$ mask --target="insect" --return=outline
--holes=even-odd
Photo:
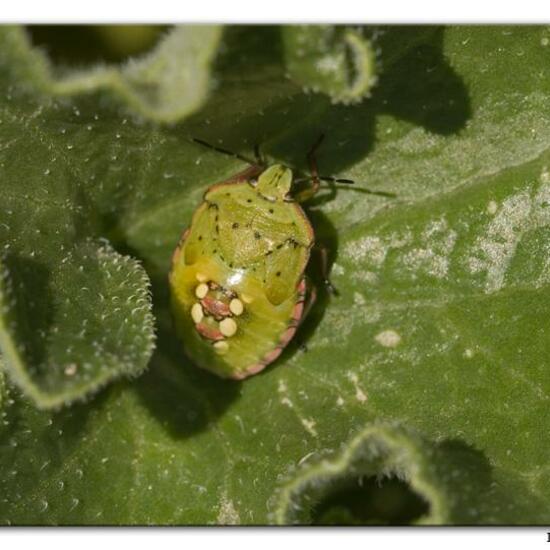
[[[314,231],[300,203],[312,197],[319,189],[322,179],[342,183],[354,183],[350,180],[319,177],[314,154],[322,140],[322,136],[308,154],[311,173],[310,186],[292,197],[293,174],[290,168],[277,164],[266,167],[259,157],[244,171],[221,183],[212,186],[206,191],[203,201],[194,213],[190,227],[185,231],[173,255],[169,278],[172,309],[177,332],[181,335],[187,355],[199,366],[225,378],[242,379],[259,372],[276,359],[292,338],[315,298],[315,291],[309,287],[304,274],[314,243]],[[244,158],[198,140],[194,140],[220,152]]]

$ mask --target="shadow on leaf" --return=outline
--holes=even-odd
[[[47,340],[46,335],[50,334],[55,312],[51,287],[51,271],[44,263],[12,252],[3,259],[3,263],[13,283],[14,299],[11,314],[15,321],[12,328],[15,332],[11,336],[19,343],[24,344],[24,358],[26,363],[37,368],[45,364],[47,352]]]
[[[469,95],[462,79],[449,64],[443,53],[444,27],[387,28],[376,41],[381,51],[378,62],[381,69],[378,85],[373,88],[372,96],[355,105],[334,104],[329,97],[319,93],[306,93],[286,75],[282,60],[281,38],[277,27],[259,27],[245,28],[233,26],[225,30],[225,48],[218,58],[217,67],[221,82],[206,107],[194,115],[183,125],[172,130],[191,138],[200,138],[240,153],[249,153],[256,144],[263,145],[266,153],[296,169],[307,172],[306,153],[322,132],[327,136],[319,155],[320,172],[330,176],[344,170],[366,157],[374,145],[377,115],[384,114],[407,120],[424,127],[427,131],[442,135],[454,134],[464,127],[471,114]],[[395,48],[404,32],[407,36],[397,53]],[[243,95],[242,87],[246,86],[246,102]],[[373,31],[369,26],[364,31]]]

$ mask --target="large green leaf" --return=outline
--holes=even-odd
[[[526,497],[524,491],[505,480],[496,484],[489,464],[484,454],[458,440],[444,440],[437,444],[423,439],[416,434],[395,425],[374,424],[362,431],[333,459],[323,459],[304,466],[278,491],[273,519],[279,524],[352,523],[384,523],[384,519],[403,524],[410,495],[385,495],[385,500],[378,495],[378,502],[366,499],[368,479],[377,479],[379,485],[382,478],[393,485],[393,491],[400,486],[395,481],[403,480],[410,484],[418,501],[414,505],[425,513],[417,522],[423,524],[469,524],[482,518],[489,523],[544,522],[546,516],[541,510],[541,502]]]
[[[367,96],[376,82],[376,64],[374,46],[360,32],[343,27],[329,26],[302,25],[286,27],[283,31],[283,41],[287,68],[292,78],[304,86],[305,90],[326,93],[336,102],[348,103],[359,102]]]
[[[0,220],[20,255],[5,259],[12,287],[28,280],[38,305],[40,269],[25,265],[36,246],[25,237],[35,226],[24,223],[35,211],[57,218],[65,236],[50,235],[53,248],[65,241],[92,243],[107,237],[118,252],[141,260],[151,278],[158,342],[147,372],[135,380],[117,382],[89,401],[55,412],[38,410],[11,385],[6,392],[0,436],[0,519],[6,523],[158,523],[475,523],[547,523],[549,506],[545,426],[550,419],[547,381],[550,190],[549,35],[545,27],[469,27],[376,29],[378,80],[369,99],[353,105],[334,104],[326,94],[305,94],[302,82],[287,77],[285,38],[278,28],[227,28],[211,76],[218,83],[204,107],[173,127],[163,128],[126,117],[105,96],[89,95],[60,101],[24,92],[10,67],[2,69],[10,90],[1,100],[2,190],[9,189],[15,212],[22,212],[18,227]],[[322,289],[310,317],[282,357],[262,374],[240,383],[221,380],[194,367],[184,357],[170,321],[166,278],[170,255],[207,186],[243,168],[242,162],[192,144],[192,136],[250,155],[255,142],[272,158],[304,171],[306,151],[322,131],[327,136],[318,158],[322,173],[355,179],[355,189],[323,192],[308,209],[319,240],[332,250],[332,280],[339,293],[331,297]],[[43,237],[44,259],[61,269]],[[367,189],[396,193],[396,198],[361,193]],[[33,210],[27,197],[39,197],[42,208]],[[311,276],[321,280],[318,263],[311,263]],[[39,335],[34,337],[39,351],[48,349]],[[52,297],[66,285],[47,286]],[[373,509],[375,496],[388,505]],[[45,193],[63,198],[47,203]],[[53,381],[45,369],[43,383]]]
[[[40,49],[31,47],[30,39],[21,28],[5,28],[0,38],[0,47],[3,51],[9,70],[24,83],[35,90],[62,96],[105,91],[138,114],[159,122],[175,122],[198,109],[208,95],[210,84],[210,65],[218,47],[221,30],[218,26],[178,27],[167,34],[151,53],[139,59],[133,59],[119,67],[100,65],[84,70],[78,70],[55,66]]]
[[[86,241],[69,248],[61,245],[65,255],[61,259],[45,245],[36,253],[6,256],[0,283],[0,347],[4,354],[4,364],[16,383],[41,407],[54,407],[79,399],[121,375],[137,375],[143,371],[152,352],[154,335],[147,275],[135,260],[119,254],[104,244]],[[39,226],[45,231],[55,231],[58,225]]]

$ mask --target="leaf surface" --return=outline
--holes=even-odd
[[[71,234],[108,238],[118,252],[141,260],[151,279],[158,343],[146,373],[135,380],[117,382],[88,402],[55,412],[38,411],[11,386],[5,399],[0,437],[0,518],[4,523],[167,524],[253,524],[344,520],[350,523],[430,523],[547,523],[548,497],[546,426],[549,422],[547,365],[549,353],[548,292],[550,277],[550,143],[548,29],[541,27],[459,27],[410,29],[405,46],[401,29],[386,29],[380,40],[380,70],[370,98],[354,105],[333,104],[325,94],[305,94],[300,84],[287,77],[280,28],[231,28],[224,30],[223,43],[212,72],[219,84],[201,110],[168,129],[141,123],[92,96],[60,101],[37,98],[14,85],[1,102],[2,182],[18,182],[17,209],[32,213],[23,194],[58,193],[60,205],[70,195],[72,208],[45,209]],[[321,131],[327,135],[318,159],[322,174],[355,179],[355,188],[325,190],[307,208],[319,241],[331,250],[331,278],[340,295],[329,297],[322,287],[312,313],[282,357],[265,372],[242,383],[217,379],[188,363],[171,326],[166,278],[171,254],[206,188],[245,167],[243,163],[192,143],[193,136],[250,156],[257,142],[267,156],[305,172],[305,154]],[[349,491],[371,502],[377,476],[401,484],[386,486],[385,499],[412,503],[409,515],[393,516],[383,510],[358,519]],[[307,482],[324,459],[336,469],[324,476],[317,494]],[[311,277],[320,283],[319,263],[310,266]],[[368,194],[360,189],[397,194],[396,198]],[[86,209],[81,223],[74,204]],[[16,235],[32,231],[21,222]],[[37,245],[20,246],[27,256]],[[17,287],[15,271],[7,270]]]

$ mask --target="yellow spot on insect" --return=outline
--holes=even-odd
[[[207,295],[209,289],[207,284],[203,283],[202,283],[197,286],[195,290],[195,294],[197,298],[202,299]]]
[[[243,293],[241,296],[242,301],[248,304],[249,304],[253,302],[253,298],[252,297],[248,295]]]
[[[196,273],[196,278],[199,282],[203,283],[207,281],[208,279],[209,278],[205,275],[201,273]]]
[[[236,298],[232,299],[229,305],[230,310],[234,315],[238,316],[242,314],[244,310],[244,306],[240,299]]]
[[[237,325],[235,321],[231,318],[224,318],[219,324],[219,329],[222,334],[227,337],[231,337],[236,333],[237,329]]]
[[[225,354],[228,350],[229,349],[229,345],[227,342],[223,341],[217,341],[219,342],[215,342],[213,346],[216,352],[221,355]]]
[[[198,303],[196,303],[192,306],[191,311],[191,316],[196,325],[197,324],[201,322],[204,316],[203,310],[201,305]]]

